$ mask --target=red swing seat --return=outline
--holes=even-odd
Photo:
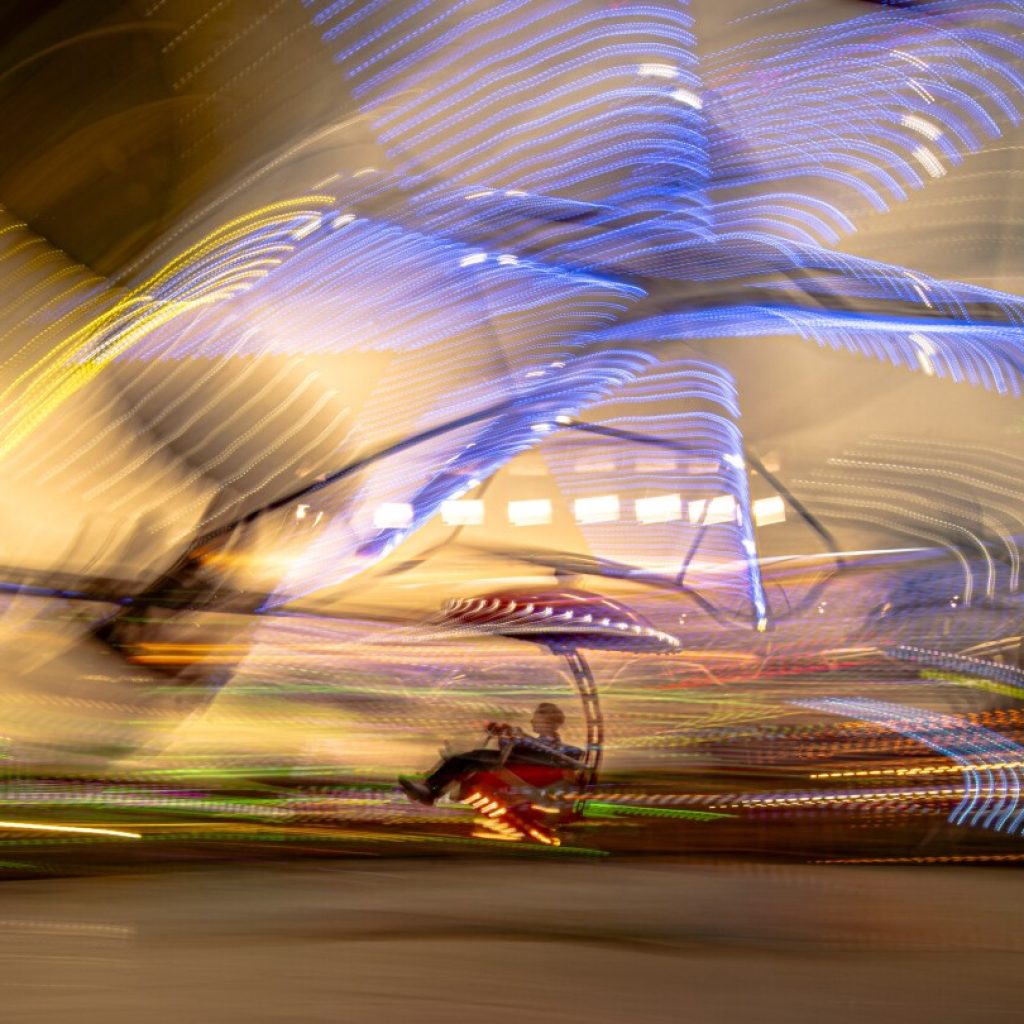
[[[561,845],[556,829],[581,819],[575,798],[560,799],[559,791],[574,795],[579,789],[579,769],[569,765],[561,766],[517,763],[513,760],[507,764],[474,772],[462,780],[457,791],[458,799],[478,812],[499,838],[527,838],[552,846]]]

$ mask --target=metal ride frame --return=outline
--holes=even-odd
[[[576,805],[579,809],[588,791],[594,788],[602,759],[604,738],[604,725],[596,682],[588,661],[576,646],[558,650],[552,648],[552,653],[560,653],[569,665],[582,705],[586,729],[586,745],[584,761],[579,774],[580,798]]]

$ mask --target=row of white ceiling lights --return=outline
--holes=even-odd
[[[684,502],[680,493],[671,493],[635,499],[633,503],[634,519],[638,524],[655,524],[682,521],[685,517],[691,525],[712,525],[739,522],[739,508],[733,495],[723,495]],[[622,500],[615,494],[574,499],[573,504],[574,519],[579,526],[616,522],[622,519]],[[546,498],[508,501],[506,510],[509,523],[514,526],[535,526],[551,524],[553,518],[553,502]],[[480,526],[485,522],[485,502],[479,499],[459,499],[442,502],[441,515],[444,524],[452,526]],[[403,502],[383,502],[374,511],[374,526],[380,529],[405,529],[412,524],[414,513],[413,505]],[[764,526],[785,521],[785,507],[781,497],[774,496],[753,501],[752,510],[755,524]]]

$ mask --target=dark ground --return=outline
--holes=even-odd
[[[224,1024],[288,1021],[431,1022],[721,1022],[725,1021],[967,1023],[1021,1019],[1024,890],[1016,871],[966,868],[861,868],[822,866],[699,866],[651,860],[640,862],[492,863],[383,861],[236,867],[119,877],[14,882],[1,889],[0,979],[5,1021],[62,1022],[194,1021]]]

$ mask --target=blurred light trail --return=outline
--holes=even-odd
[[[333,197],[320,195],[274,203],[234,220],[207,236],[117,301],[107,310],[62,341],[46,357],[19,374],[0,394],[0,399],[7,407],[6,421],[0,431],[0,457],[6,456],[73,394],[87,384],[116,359],[128,352],[148,335],[182,315],[229,299],[250,288],[295,249],[297,223],[305,223],[310,211],[328,205]]]
[[[142,834],[138,833],[105,828],[77,826],[65,826],[9,821],[0,821],[0,829],[26,830],[48,832],[94,834],[136,839],[142,839]]]
[[[1011,687],[1024,696],[1024,670],[988,659],[949,652],[925,649],[906,645],[899,645],[884,650],[888,656],[913,663],[951,671],[994,681]]]
[[[936,713],[870,699],[827,698],[793,701],[796,705],[876,723],[921,743],[951,758],[965,768],[964,788],[955,792],[962,797],[950,817],[952,823],[975,825],[1016,834],[1022,831],[1024,809],[1020,809],[1023,775],[1012,766],[1024,761],[1024,748],[1006,737],[956,716]]]

